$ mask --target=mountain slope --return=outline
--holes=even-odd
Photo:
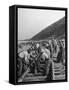
[[[61,36],[64,36],[65,30],[65,17],[63,17],[63,18],[59,20],[51,25],[47,27],[40,32],[38,34],[31,38],[31,40],[41,40],[46,39],[52,36],[55,36],[53,37],[57,38]]]

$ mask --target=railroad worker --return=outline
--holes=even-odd
[[[35,74],[35,70],[37,58],[37,55],[35,50],[32,50],[30,53],[30,60],[29,58],[30,65],[30,69],[31,73]]]
[[[29,60],[29,55],[28,51],[24,51],[22,52],[18,55],[22,58],[24,58],[26,63],[30,63],[29,62],[28,58]]]
[[[50,68],[51,61],[50,58],[50,50],[46,48],[41,48],[40,52],[41,54],[40,55],[39,64],[39,68],[40,72],[44,73],[43,74],[43,75],[47,75],[48,76]]]
[[[65,41],[62,41],[63,46],[62,44],[63,48],[63,63],[65,66]]]
[[[57,44],[57,40],[53,38],[51,41],[52,48],[53,56],[56,52],[57,46],[56,48]]]
[[[57,62],[57,56],[59,49],[58,41],[55,39],[52,40],[48,43],[50,43],[51,51],[51,57],[53,61]]]
[[[61,63],[59,62],[63,63],[63,48],[61,42],[62,41],[57,42],[59,43],[59,50],[57,56],[57,62],[58,62]]]
[[[46,73],[45,73],[47,76],[46,80],[51,80],[52,78],[52,65],[51,52],[50,50],[51,48],[49,44],[47,44],[44,50],[43,56],[45,56],[46,69]]]
[[[62,52],[63,50],[62,55],[62,61],[61,61],[64,66],[65,64],[65,41],[64,40],[62,41],[61,39],[60,43],[61,41]]]
[[[27,67],[28,69],[30,55],[30,50],[26,50],[28,51],[24,51],[19,54],[19,56],[22,60],[23,66],[23,72],[26,71]]]

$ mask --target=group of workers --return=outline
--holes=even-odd
[[[53,40],[49,40],[45,42],[42,42],[38,43],[40,42],[34,43],[36,42],[31,42],[30,47],[31,48],[26,49],[28,50],[22,51],[22,52],[18,54],[18,65],[17,63],[18,67],[17,65],[18,69],[18,77],[21,77],[27,70],[29,67],[29,72],[27,73],[33,73],[31,74],[35,75],[39,73],[41,73],[41,75],[45,75],[49,78],[47,79],[52,79],[51,72],[52,74],[52,62],[58,63],[62,63],[60,64],[65,65],[65,41],[63,40],[51,39]]]

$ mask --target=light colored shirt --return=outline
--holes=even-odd
[[[43,54],[42,55],[43,58],[45,58],[49,59],[50,57],[50,50],[49,50],[45,48],[46,49],[42,49]]]
[[[22,52],[18,55],[22,58],[25,58],[25,61],[28,62],[29,60],[30,55],[29,55],[27,51],[24,51]]]

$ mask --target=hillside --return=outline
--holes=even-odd
[[[47,27],[42,30],[40,31],[42,32],[40,32],[30,39],[33,40],[41,40],[46,39],[52,36],[56,37],[54,38],[64,37],[65,35],[65,17],[62,18],[56,22]]]

